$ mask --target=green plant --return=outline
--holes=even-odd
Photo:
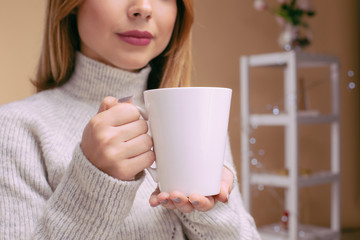
[[[282,24],[285,22],[290,24],[294,26],[299,26],[307,28],[308,26],[307,22],[304,21],[304,17],[311,17],[315,16],[315,12],[311,6],[311,0],[278,0],[279,6],[272,9],[268,7],[267,1],[263,0],[254,0],[254,8],[260,11],[267,10],[281,19],[277,19],[280,24]]]
[[[275,14],[276,14],[281,17],[287,22],[294,26],[302,26],[307,28],[308,24],[307,23],[303,21],[303,17],[306,16],[311,17],[315,16],[315,11],[313,10],[309,10],[303,9],[296,5],[297,0],[291,0],[291,2],[285,2],[281,4],[279,8],[275,9]]]

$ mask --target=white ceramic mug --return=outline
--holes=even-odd
[[[149,168],[150,173],[159,184],[160,190],[167,193],[177,190],[188,196],[193,193],[197,193],[206,196],[219,194],[227,133],[232,91],[233,90],[227,88],[205,87],[185,87],[183,88],[164,88],[144,91],[144,96],[146,112],[142,111],[142,115],[149,120],[150,130],[153,139],[156,158],[156,170]]]

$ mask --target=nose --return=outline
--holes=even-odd
[[[139,18],[148,20],[149,19],[151,18],[152,14],[152,7],[150,1],[151,0],[135,0],[133,4],[129,7],[128,14],[128,15],[130,18],[139,19]]]

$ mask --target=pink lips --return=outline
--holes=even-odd
[[[133,30],[131,31],[124,32],[122,33],[118,33],[119,38],[129,44],[137,46],[144,46],[149,45],[153,37],[152,34],[146,31],[143,31]]]

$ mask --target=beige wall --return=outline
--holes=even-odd
[[[221,86],[233,88],[233,98],[230,123],[230,134],[234,158],[239,170],[240,166],[239,65],[239,56],[244,55],[280,51],[276,41],[279,30],[274,20],[269,14],[256,12],[252,7],[252,1],[229,0],[225,1],[211,0],[195,0],[196,21],[194,27],[194,85]],[[359,86],[353,91],[347,91],[347,85],[351,80],[359,84],[359,25],[356,19],[358,12],[358,0],[328,0],[314,2],[318,15],[310,21],[313,34],[313,43],[306,51],[337,55],[341,60],[341,82],[342,154],[342,224],[343,228],[360,227],[360,188],[359,117]],[[7,0],[0,2],[0,80],[0,104],[29,96],[34,91],[28,79],[33,76],[39,53],[43,24],[45,1],[35,0],[22,2]],[[306,223],[329,224],[329,188],[325,187],[308,188],[301,190],[301,220]],[[322,165],[326,167],[327,156],[326,129],[308,129],[301,130],[302,147],[301,158],[305,167],[315,170],[321,169]],[[254,189],[253,214],[258,224],[264,224],[277,219],[282,215],[282,190],[268,190],[261,193]],[[254,106],[263,110],[267,102],[277,101],[278,96],[266,98],[265,93],[282,94],[277,84],[281,82],[281,74],[277,71],[264,71],[253,74],[259,79],[251,93],[257,96]],[[260,133],[254,133],[259,142],[256,150],[265,149],[262,161],[279,168],[283,149],[274,143],[282,141],[283,134],[281,129],[267,129]],[[313,106],[326,109],[326,101],[322,101],[327,85],[321,84],[308,90]],[[310,82],[314,76],[319,79],[326,79],[326,72],[321,71],[314,73],[303,73]],[[346,75],[348,70],[354,70],[356,76],[351,78]],[[263,78],[269,81],[262,82]]]
[[[2,0],[0,3],[0,86],[0,104],[23,98],[32,94],[34,90],[29,80],[35,73],[35,67],[37,63],[41,45],[45,5],[43,0],[20,1]]]

